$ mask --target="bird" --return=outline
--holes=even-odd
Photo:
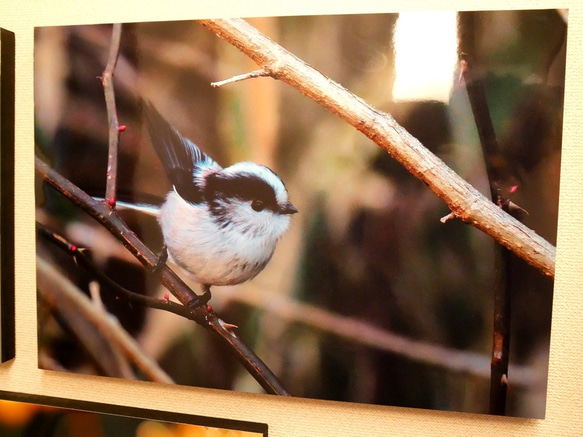
[[[272,257],[277,243],[289,227],[291,216],[299,211],[290,201],[286,187],[278,175],[266,166],[249,161],[239,162],[224,168],[205,153],[193,142],[180,134],[149,101],[143,100],[144,119],[151,142],[173,187],[167,194],[158,214],[158,219],[168,260],[178,266],[210,296],[210,286],[236,285],[253,279],[264,269]]]

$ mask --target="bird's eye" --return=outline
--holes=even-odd
[[[253,200],[251,204],[251,206],[253,210],[258,212],[263,210],[264,208],[265,210],[265,203],[261,200]]]

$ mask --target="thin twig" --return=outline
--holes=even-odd
[[[511,271],[509,267],[512,257],[512,252],[500,244],[495,245],[495,262],[493,288],[494,301],[493,310],[493,329],[491,363],[490,393],[489,414],[506,415],[507,391],[508,385],[502,382],[504,378],[508,379],[511,325]],[[503,197],[502,188],[508,177],[501,154],[491,118],[483,82],[472,73],[474,69],[470,60],[464,59],[463,75],[470,103],[478,131],[491,190],[492,202],[501,206],[508,204]]]
[[[240,50],[258,64],[260,68],[269,72],[271,76],[290,85],[354,126],[406,167],[409,172],[429,186],[448,206],[456,217],[486,233],[548,276],[554,277],[556,248],[531,229],[500,209],[456,173],[399,125],[389,114],[379,111],[278,45],[242,19],[219,19],[215,20],[199,20],[202,25]]]
[[[121,38],[122,25],[118,23],[113,25],[111,43],[106,67],[101,77],[102,83],[104,90],[106,106],[108,117],[108,127],[109,141],[108,162],[105,200],[110,207],[114,208],[116,200],[117,178],[118,151],[120,130],[119,125],[116,107],[115,94],[115,90],[113,82],[113,77],[118,57]]]
[[[82,266],[89,272],[102,284],[107,286],[132,301],[151,308],[163,310],[183,317],[195,321],[192,309],[186,306],[178,304],[166,299],[162,300],[131,291],[122,286],[106,275],[100,270],[86,254],[85,250],[76,246],[68,241],[62,236],[50,230],[42,224],[37,222],[36,227],[41,236],[46,239],[62,250],[74,259],[78,264]]]
[[[509,200],[505,197],[510,193],[509,186],[511,178],[508,164],[501,151],[492,120],[489,106],[486,96],[486,89],[483,79],[476,73],[477,64],[472,55],[476,52],[474,40],[475,16],[473,12],[460,13],[459,35],[460,75],[463,79],[478,133],[490,188],[492,202],[508,212]],[[490,395],[489,410],[490,414],[505,415],[506,411],[507,393],[508,384],[501,381],[508,381],[511,325],[511,289],[512,281],[510,265],[513,255],[506,247],[496,243],[495,250],[495,262],[493,288],[494,301],[493,310],[493,330],[490,372]]]
[[[259,69],[251,72],[235,76],[224,80],[213,82],[212,81],[211,86],[215,87],[219,87],[241,81],[254,78],[271,76],[269,72],[263,69]]]
[[[157,266],[159,261],[157,256],[141,241],[122,219],[103,202],[94,199],[66,178],[50,167],[39,158],[35,157],[36,172],[51,186],[90,215],[121,241],[124,246],[147,268],[151,269]],[[201,306],[197,296],[169,267],[165,266],[160,271],[160,276],[163,283],[176,297],[182,304],[192,307]],[[200,319],[204,321],[205,315],[200,313]]]
[[[446,215],[440,218],[440,222],[443,223],[445,223],[451,220],[455,219],[455,214],[454,214],[451,212]]]
[[[494,288],[493,323],[493,337],[491,361],[490,399],[489,406],[489,414],[505,415],[506,411],[508,384],[501,382],[509,379],[511,320],[511,270],[509,264],[513,254],[506,249],[498,245],[496,253],[496,282]]]

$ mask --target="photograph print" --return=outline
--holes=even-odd
[[[0,235],[0,362],[11,360],[15,355],[14,256],[14,150],[15,120],[14,112],[15,96],[15,34],[7,29],[0,28],[0,146],[1,150],[0,163],[0,222],[1,226]]]
[[[72,410],[70,401],[54,398],[18,393],[0,392],[2,396],[0,400],[0,434],[4,437],[38,436],[47,437],[129,437],[163,436],[168,437],[268,437],[268,430],[266,424],[237,421],[189,415],[130,407],[124,407],[92,402],[76,402]]]
[[[45,27],[35,28],[35,139],[38,318],[38,366],[43,369],[208,388],[326,400],[536,418],[544,418],[545,412],[557,226],[568,11],[548,10],[468,12],[417,12],[355,15],[301,16]]]

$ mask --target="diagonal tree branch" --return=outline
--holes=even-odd
[[[199,298],[168,266],[164,265],[160,272],[161,282],[181,303],[189,308],[192,313],[192,318],[200,325],[209,330],[222,341],[227,344],[236,357],[267,392],[272,394],[289,395],[272,371],[268,368],[254,352],[248,348],[223,320],[216,315],[210,306],[202,305]],[[36,156],[35,161],[35,168],[38,175],[48,184],[86,212],[122,242],[125,247],[147,268],[152,268],[158,265],[158,258],[135,234],[108,204],[94,199],[67,179],[51,168]]]
[[[255,61],[261,69],[266,71],[274,78],[285,82],[349,123],[385,150],[411,173],[431,188],[449,207],[453,216],[481,230],[546,275],[554,277],[556,249],[542,237],[491,202],[470,184],[463,179],[403,128],[388,114],[374,108],[344,88],[281,47],[242,19],[218,19],[214,20],[200,20],[199,23],[241,51]]]
[[[86,251],[67,241],[66,238],[50,230],[38,221],[36,224],[38,235],[49,241],[62,250],[74,259],[76,263],[84,267],[100,283],[109,287],[129,300],[151,308],[158,309],[170,312],[189,319],[195,321],[195,316],[190,308],[187,306],[175,303],[167,299],[160,299],[137,293],[123,287],[105,274],[99,268],[86,253]]]

